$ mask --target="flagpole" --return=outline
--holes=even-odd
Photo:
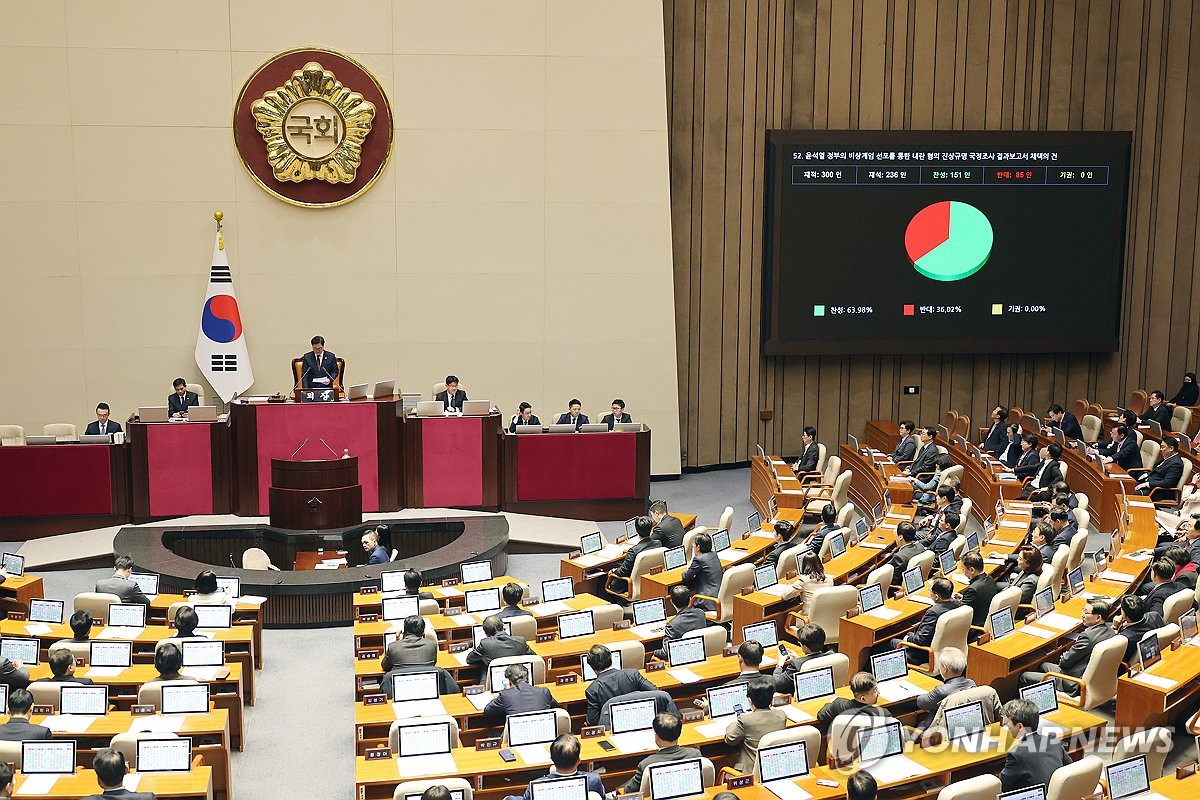
[[[216,225],[216,230],[218,238],[218,250],[224,250],[223,227],[223,211],[217,209],[213,215]],[[225,405],[224,413],[227,415],[226,421],[227,427],[230,423],[230,406],[237,395],[236,391],[229,405]],[[219,393],[216,397],[221,400]]]

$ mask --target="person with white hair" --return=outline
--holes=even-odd
[[[943,682],[930,691],[918,697],[916,703],[919,709],[928,712],[918,726],[918,730],[925,730],[931,724],[939,706],[944,699],[957,691],[973,688],[977,685],[972,679],[966,677],[967,656],[960,648],[946,647],[936,653],[936,663]]]

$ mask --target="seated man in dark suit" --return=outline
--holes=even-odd
[[[1050,525],[1054,532],[1054,537],[1050,542],[1055,551],[1059,547],[1064,545],[1069,546],[1072,538],[1079,532],[1071,522],[1069,512],[1062,508],[1056,507],[1049,513]]]
[[[933,472],[935,468],[935,459],[940,454],[937,449],[936,442],[937,430],[932,427],[926,427],[919,430],[919,439],[923,446],[916,455],[912,463],[904,470],[904,474],[909,477],[914,477],[920,474]]]
[[[586,791],[603,797],[605,790],[599,773],[579,770],[581,747],[579,739],[569,732],[558,736],[549,746],[552,766],[547,776],[536,780],[584,776],[586,780]],[[524,792],[523,800],[532,800],[532,787]]]
[[[585,697],[587,706],[586,724],[595,725],[599,723],[601,712],[605,703],[614,698],[634,692],[654,691],[658,688],[643,676],[637,668],[612,669],[612,653],[603,645],[592,645],[587,654],[587,662],[597,677],[585,688]]]
[[[562,425],[569,424],[573,424],[577,430],[580,426],[589,424],[588,417],[581,413],[581,401],[573,398],[569,403],[569,411],[559,415],[556,424]]]
[[[124,780],[127,773],[127,765],[123,754],[115,749],[105,748],[98,751],[94,757],[93,768],[103,793],[90,795],[82,800],[111,800],[111,798],[120,798],[124,800],[155,800],[155,796],[152,792],[129,791],[124,788]]]
[[[957,527],[961,520],[960,514],[951,511],[935,515],[940,518],[937,527],[927,532],[919,541],[925,548],[939,555],[949,549],[957,535]]]
[[[707,627],[709,623],[703,609],[690,605],[692,594],[688,587],[684,585],[675,585],[669,591],[669,596],[673,605],[677,609],[677,613],[667,624],[664,631],[662,648],[653,653],[654,657],[664,661],[667,657],[666,648],[669,641],[681,638],[687,633]]]
[[[20,660],[12,661],[4,656],[0,656],[0,683],[8,686],[10,691],[15,688],[23,688],[29,685],[30,681],[29,673]]]
[[[1152,421],[1157,422],[1161,427],[1163,431],[1171,431],[1172,410],[1165,400],[1164,392],[1158,390],[1154,390],[1149,393],[1147,410],[1139,418],[1139,423],[1146,424]]]
[[[889,709],[878,706],[879,695],[878,686],[873,675],[868,672],[858,672],[851,676],[849,686],[853,698],[836,697],[819,710],[817,717],[818,727],[824,732],[828,732],[830,724],[837,716],[847,713],[858,713],[879,717],[891,717]]]
[[[1034,684],[1046,680],[1046,673],[1056,672],[1078,678],[1082,676],[1095,646],[1115,635],[1111,625],[1106,621],[1111,608],[1108,603],[1099,599],[1092,599],[1086,603],[1082,612],[1082,620],[1084,628],[1075,638],[1072,644],[1062,654],[1057,662],[1042,662],[1037,670],[1022,673],[1019,680],[1022,686]],[[1079,694],[1079,685],[1056,679],[1057,690],[1076,696]]]
[[[361,541],[364,552],[369,553],[366,565],[379,565],[389,563],[390,559],[388,551],[380,542],[379,534],[377,530],[372,529],[367,531],[361,536]]]
[[[933,512],[915,524],[918,529],[937,530],[942,515],[948,512],[961,512],[962,500],[958,495],[954,487],[949,485],[938,486],[934,499]]]
[[[1113,629],[1128,641],[1122,661],[1129,663],[1137,653],[1137,644],[1145,634],[1163,625],[1163,619],[1161,615],[1149,611],[1144,597],[1129,594],[1122,596],[1120,602],[1120,614]]]
[[[1174,563],[1164,558],[1160,558],[1152,562],[1150,570],[1150,577],[1151,585],[1145,596],[1147,613],[1152,612],[1164,617],[1164,604],[1167,598],[1179,591],[1182,587],[1174,581],[1175,567]]]
[[[911,420],[900,420],[899,425],[899,439],[896,446],[891,455],[891,459],[895,463],[912,460],[916,451],[917,440],[913,433],[915,429],[915,422]]]
[[[761,675],[761,666],[764,655],[763,646],[757,641],[748,638],[737,647],[737,656],[739,668],[739,673],[721,685],[728,685],[745,681],[751,678]]]
[[[302,356],[302,369],[301,380],[302,388],[310,389],[315,388],[330,388],[339,374],[339,368],[335,355],[324,348],[325,342],[323,336],[314,336],[310,341],[312,349]]]
[[[501,590],[502,599],[505,605],[496,615],[502,619],[506,619],[517,616],[532,616],[531,612],[518,605],[524,596],[524,589],[519,583],[509,582]]]
[[[434,599],[433,593],[426,591],[420,591],[420,587],[422,582],[422,574],[417,570],[410,568],[403,573],[403,581],[405,585],[405,590],[402,594],[405,596],[417,595],[419,600]]]
[[[1020,435],[1020,443],[1021,451],[1013,468],[1013,473],[1020,479],[1032,477],[1037,473],[1041,465],[1040,454],[1037,435],[1031,433],[1025,433]]]
[[[787,520],[778,520],[774,524],[775,541],[768,550],[761,563],[765,565],[777,566],[780,555],[790,547],[794,546],[791,540],[796,529],[793,523]]]
[[[1040,500],[1048,499],[1053,484],[1062,480],[1062,476],[1059,462],[1062,452],[1062,446],[1057,442],[1052,442],[1040,451],[1042,459],[1039,465],[1029,482],[1022,488],[1021,499]]]
[[[173,382],[174,392],[167,397],[168,415],[174,418],[182,418],[187,416],[187,409],[199,405],[199,399],[196,393],[187,390],[187,382],[183,377],[178,377]]]
[[[992,424],[981,445],[981,449],[985,452],[995,455],[1003,451],[1008,444],[1007,427],[1008,409],[1002,406],[997,406],[992,410],[991,415]]]
[[[693,558],[681,577],[684,585],[691,589],[693,595],[704,595],[710,597],[716,597],[720,589],[724,569],[718,556],[713,550],[712,537],[706,532],[695,536]],[[716,612],[716,604],[709,600],[696,600],[694,604],[697,608]]]
[[[826,642],[826,633],[822,627],[814,623],[807,623],[797,631],[797,638],[802,654],[798,656],[785,650],[783,645],[780,645],[780,658],[772,674],[776,692],[782,695],[791,695],[794,691],[794,676],[802,670],[803,665],[807,662],[827,655]]]
[[[638,516],[634,523],[639,540],[627,550],[624,558],[620,564],[609,573],[612,578],[611,583],[614,591],[628,591],[628,580],[631,575],[638,555],[645,550],[662,547],[661,542],[652,536],[654,522],[649,516]]]
[[[601,423],[607,425],[610,431],[614,429],[615,424],[620,423],[631,423],[632,419],[630,415],[625,412],[625,402],[618,398],[613,400],[612,405],[612,413],[602,416]]]
[[[461,411],[464,403],[468,398],[466,392],[459,389],[459,380],[457,376],[453,375],[447,375],[444,382],[445,386],[444,390],[436,394],[434,399],[443,402],[445,409]]]
[[[896,529],[898,540],[903,543],[889,561],[894,570],[892,584],[897,585],[902,584],[904,571],[908,569],[912,560],[926,551],[926,547],[918,538],[917,530],[912,523],[907,521],[898,524]]]
[[[519,406],[518,414],[512,418],[509,428],[509,433],[515,433],[517,425],[528,425],[541,426],[540,418],[533,414],[532,406],[527,402],[521,402]]]
[[[388,645],[382,658],[382,669],[387,672],[398,666],[432,666],[437,663],[438,645],[436,641],[426,638],[424,634],[426,623],[424,618],[417,615],[410,615],[404,619],[402,626],[402,635]]]
[[[85,429],[84,435],[103,435],[123,432],[120,424],[109,419],[110,415],[110,406],[106,403],[102,402],[97,405],[96,412],[97,419],[89,423]]]
[[[95,592],[114,594],[120,597],[120,603],[149,605],[150,601],[135,582],[130,579],[133,567],[133,559],[128,555],[121,554],[115,557],[114,572],[112,576],[98,580],[93,588]]]
[[[1013,699],[1004,704],[1001,713],[1001,724],[1009,732],[1016,743],[1009,751],[999,776],[1003,793],[1031,786],[1048,783],[1055,770],[1072,762],[1062,745],[1054,734],[1038,734],[1039,712],[1033,702],[1023,699]]]
[[[524,638],[505,633],[502,619],[494,614],[486,617],[482,625],[485,636],[467,656],[466,663],[470,666],[480,666],[486,669],[495,658],[510,656],[530,655],[532,651]]]
[[[656,764],[700,758],[702,753],[696,748],[679,746],[678,741],[682,732],[682,724],[679,717],[669,713],[659,713],[654,717],[653,726],[657,751],[641,760],[637,766],[632,777],[620,787],[617,794],[626,794],[637,793],[641,790],[647,768]]]
[[[93,681],[89,678],[75,676],[76,663],[73,653],[65,648],[54,649],[49,655],[48,662],[53,675],[37,679],[41,682],[49,682],[72,683],[84,685],[93,685]]]
[[[962,573],[970,582],[961,594],[961,601],[973,609],[972,626],[983,627],[986,622],[991,601],[1000,590],[993,578],[984,571],[985,566],[982,555],[975,551],[964,553],[960,561]]]
[[[806,542],[806,550],[818,555],[825,539],[830,534],[838,530],[837,520],[837,511],[833,503],[826,503],[821,510],[821,526],[815,529],[809,536]]]
[[[1016,467],[1022,454],[1021,437],[1021,430],[1019,424],[1007,425],[1006,432],[1007,440],[1004,447],[996,454],[997,459],[1011,470]]]
[[[654,525],[651,535],[659,540],[662,547],[670,549],[682,545],[685,532],[681,521],[676,517],[671,516],[668,512],[667,503],[661,500],[651,502],[649,513]]]
[[[41,725],[35,725],[30,722],[30,711],[33,705],[33,696],[27,689],[19,688],[10,690],[8,698],[9,721],[0,726],[0,740],[15,742],[33,740],[48,740],[52,738],[52,733],[49,728]]]
[[[813,426],[805,426],[802,431],[802,440],[803,446],[801,454],[793,465],[793,469],[798,475],[815,472],[820,461],[819,446],[816,441],[817,433]]]
[[[1123,424],[1119,424],[1113,427],[1109,444],[1096,448],[1095,453],[1107,463],[1112,463],[1126,470],[1142,467],[1141,455],[1137,440],[1128,427]]]
[[[1164,436],[1161,442],[1160,459],[1151,470],[1142,477],[1135,486],[1135,492],[1144,495],[1150,495],[1154,489],[1163,488],[1175,488],[1181,479],[1183,470],[1183,463],[1178,451],[1179,447],[1177,439],[1173,436]]]
[[[927,647],[931,645],[938,620],[942,614],[963,606],[962,602],[954,597],[954,584],[945,577],[933,580],[930,586],[930,592],[934,603],[923,615],[921,619],[913,629],[903,637],[891,640],[890,648],[901,648],[907,642]],[[913,648],[906,648],[909,663],[928,663],[928,658],[924,650]]]
[[[531,685],[529,672],[523,664],[510,664],[505,669],[504,676],[508,686],[500,691],[485,707],[483,713],[493,724],[503,724],[505,719],[512,714],[547,710],[557,707],[557,703],[548,688]]]
[[[1197,565],[1191,560],[1191,556],[1185,548],[1179,544],[1171,543],[1165,549],[1161,557],[1171,562],[1175,570],[1172,579],[1180,588],[1195,590],[1197,581]]]
[[[1080,440],[1084,437],[1078,420],[1073,413],[1066,411],[1060,404],[1054,403],[1047,410],[1048,422],[1047,429],[1061,429],[1065,438],[1069,440]]]

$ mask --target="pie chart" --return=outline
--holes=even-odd
[[[983,212],[971,205],[957,201],[941,201],[925,207],[910,220],[905,233],[905,245],[908,257],[917,272],[933,280],[948,282],[964,279],[974,274],[985,265],[991,253],[993,242],[992,226]]]

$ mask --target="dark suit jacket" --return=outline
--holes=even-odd
[[[908,474],[914,476],[921,473],[932,473],[936,468],[935,462],[939,452],[935,443],[931,441],[928,445],[921,449],[913,462],[907,469]]]
[[[1053,735],[1033,733],[1027,733],[1007,754],[1003,768],[999,776],[1002,784],[1002,791],[1006,792],[1049,782],[1051,776],[1056,769],[1071,763],[1061,743]]]
[[[1065,545],[1069,546],[1072,538],[1079,532],[1073,523],[1069,522],[1056,534],[1050,543],[1055,550],[1060,546]]]
[[[808,661],[813,660],[829,655],[829,651],[822,651],[794,657],[781,658],[772,672],[772,677],[778,694],[791,695],[794,691],[794,675],[801,671],[804,664]]]
[[[1034,478],[1022,489],[1021,498],[1027,498],[1036,490],[1046,489],[1056,482],[1062,480],[1062,476],[1058,461],[1053,460],[1047,461],[1044,470],[1040,464],[1033,472]]]
[[[1145,480],[1151,488],[1164,487],[1172,488],[1177,485],[1182,475],[1183,468],[1182,457],[1178,453],[1168,458],[1160,460],[1146,476]]]
[[[576,429],[583,425],[589,424],[589,418],[584,414],[580,413],[578,417],[573,422],[569,412],[558,415],[557,424],[561,425],[574,423]]]
[[[1145,597],[1147,612],[1155,612],[1161,615],[1164,613],[1164,604],[1166,599],[1183,588],[1181,585],[1173,581],[1169,581],[1162,584],[1153,585]]]
[[[446,409],[454,408],[461,411],[463,404],[468,398],[464,390],[460,388],[455,394],[453,398],[450,398],[446,390],[437,393],[434,399],[442,402]]]
[[[599,773],[580,770],[569,776],[563,776],[556,772],[551,772],[543,778],[535,779],[535,783],[538,780],[553,779],[561,777],[586,777],[586,791],[593,792],[603,798],[605,794],[605,790]],[[523,800],[531,800],[532,796],[532,789],[527,787],[524,793]]]
[[[136,583],[131,580],[115,575],[97,580],[93,591],[113,594],[119,596],[122,603],[135,603],[149,606],[150,601],[142,592]]]
[[[15,718],[0,726],[0,740],[15,742],[33,740],[48,740],[52,738],[52,733],[48,727],[33,724],[24,718]]]
[[[1162,626],[1163,618],[1157,613],[1147,612],[1142,621],[1137,623],[1125,626],[1117,633],[1127,639],[1126,650],[1122,660],[1129,663],[1137,653],[1137,642],[1148,632]]]
[[[915,454],[916,446],[916,441],[915,436],[911,434],[900,438],[891,456],[893,462],[910,461]]]
[[[519,415],[510,423],[509,430],[510,433],[515,433],[515,430],[518,424],[523,425],[534,425],[539,426],[542,424],[536,415],[531,415],[529,420],[527,422],[521,421]]]
[[[1083,439],[1082,430],[1078,420],[1071,411],[1066,411],[1059,422],[1050,422],[1049,427],[1056,428],[1060,428],[1067,439]]]
[[[990,575],[984,573],[974,577],[962,593],[963,603],[972,607],[973,611],[973,617],[972,624],[981,628],[986,623],[990,602],[999,591],[997,584]]]
[[[532,654],[532,651],[523,637],[501,633],[485,638],[468,654],[466,661],[468,665],[486,667],[496,658]]]
[[[495,614],[497,616],[502,620],[518,616],[532,616],[531,612],[516,606],[507,605]]]
[[[824,540],[829,534],[838,530],[837,524],[828,524],[816,529],[809,538],[808,547],[814,553],[818,553],[823,544]]]
[[[1111,625],[1106,622],[1083,629],[1073,643],[1060,657],[1058,664],[1061,673],[1074,677],[1081,677],[1086,668],[1091,653],[1096,645],[1115,635]]]
[[[84,435],[101,435],[100,425],[98,420],[94,420],[85,428]],[[106,423],[106,428],[103,434],[109,434],[122,432],[122,428],[120,424],[110,419]]]
[[[608,425],[609,430],[613,430],[615,423],[632,423],[631,415],[624,413],[619,418],[615,419],[612,413],[602,416],[601,423]]]
[[[893,584],[901,584],[904,570],[906,570],[911,559],[927,551],[925,545],[919,541],[911,543],[907,543],[898,549],[891,559],[890,563],[894,569]]]
[[[670,549],[682,545],[685,531],[679,519],[668,514],[664,516],[652,531],[651,536],[657,538],[663,547]]]
[[[646,757],[640,761],[633,775],[618,791],[622,794],[636,793],[640,791],[647,767],[655,764],[701,758],[701,753],[698,749],[690,747],[682,747],[677,744],[662,749]]]
[[[613,698],[634,692],[658,690],[656,686],[649,681],[637,669],[609,669],[598,674],[585,690],[587,705],[586,721],[588,725],[598,724],[603,705]]]
[[[816,470],[819,459],[819,449],[818,444],[815,440],[806,447],[799,457],[794,466],[796,473],[807,472],[812,472]]]
[[[995,454],[1003,451],[1008,444],[1007,429],[1007,421],[1000,421],[993,424],[991,429],[985,438],[981,448],[983,451]]]
[[[1036,591],[1037,582],[1040,577],[1038,573],[1029,573],[1013,572],[1008,578],[1008,586],[1020,588],[1021,592],[1021,597],[1020,604],[1031,605],[1033,596]]]
[[[389,563],[390,556],[386,548],[381,545],[377,545],[372,551],[368,559],[367,565],[376,565]]]
[[[1006,442],[1005,447],[1001,449],[997,456],[1001,462],[1011,469],[1016,468],[1021,456],[1021,449],[1019,439],[1010,442]]]
[[[516,686],[503,689],[485,706],[483,714],[493,720],[502,720],[511,714],[540,711],[556,708],[557,704],[549,689],[523,682]]]
[[[692,560],[681,577],[682,582],[692,590],[693,594],[702,594],[714,597],[718,594],[724,569],[716,552],[703,553],[696,550]],[[705,600],[699,600],[694,604],[699,608],[716,611],[715,603]]]
[[[941,615],[962,606],[963,602],[953,599],[944,602],[935,604],[926,611],[914,629],[905,638],[909,641],[926,647],[930,645],[932,641],[937,622]],[[915,652],[917,660],[924,660],[924,654],[919,651],[910,651],[910,656]]]
[[[1165,403],[1161,403],[1156,409],[1148,406],[1145,413],[1139,417],[1139,422],[1146,423],[1153,421],[1158,422],[1164,431],[1171,431],[1172,411]]]
[[[438,644],[422,636],[403,635],[389,645],[386,652],[393,667],[402,666],[431,666],[437,663]]]
[[[1142,466],[1140,452],[1135,435],[1127,435],[1121,443],[1112,442],[1098,449],[1100,455],[1112,458],[1114,463],[1126,470]]]
[[[1033,448],[1028,451],[1022,453],[1012,471],[1020,478],[1028,477],[1036,474],[1040,466],[1040,457],[1037,448]]]
[[[957,535],[956,531],[951,530],[943,532],[941,531],[931,532],[926,538],[922,539],[922,543],[927,550],[931,550],[936,554],[940,554],[950,549],[950,546]]]
[[[613,575],[627,578],[631,576],[635,561],[638,555],[645,550],[650,548],[661,547],[661,543],[652,536],[647,536],[639,541],[628,549],[622,562],[612,572]]]
[[[155,800],[156,796],[150,792],[131,792],[121,787],[106,790],[101,794],[96,794],[87,796],[82,800]]]
[[[185,412],[188,407],[199,406],[198,396],[195,392],[187,391],[182,399],[176,393],[172,392],[167,399],[168,415],[172,416],[177,413]]]
[[[819,727],[824,731],[828,731],[829,725],[836,717],[846,713],[859,713],[879,717],[891,717],[890,711],[885,708],[864,704],[852,698],[837,697],[819,710],[817,717]]]
[[[58,677],[50,676],[37,679],[32,682],[46,682],[71,683],[81,685],[94,685],[94,680],[84,677],[68,676]]]
[[[309,351],[302,356],[302,388],[331,388],[333,380],[338,377],[338,366],[335,354],[324,350],[319,361],[314,351]],[[330,384],[314,383],[315,378],[330,378]]]
[[[709,624],[703,609],[696,607],[689,607],[679,611],[666,625],[663,634],[663,647],[655,652],[654,656],[660,659],[665,659],[667,642],[681,638],[691,631],[705,628]]]

